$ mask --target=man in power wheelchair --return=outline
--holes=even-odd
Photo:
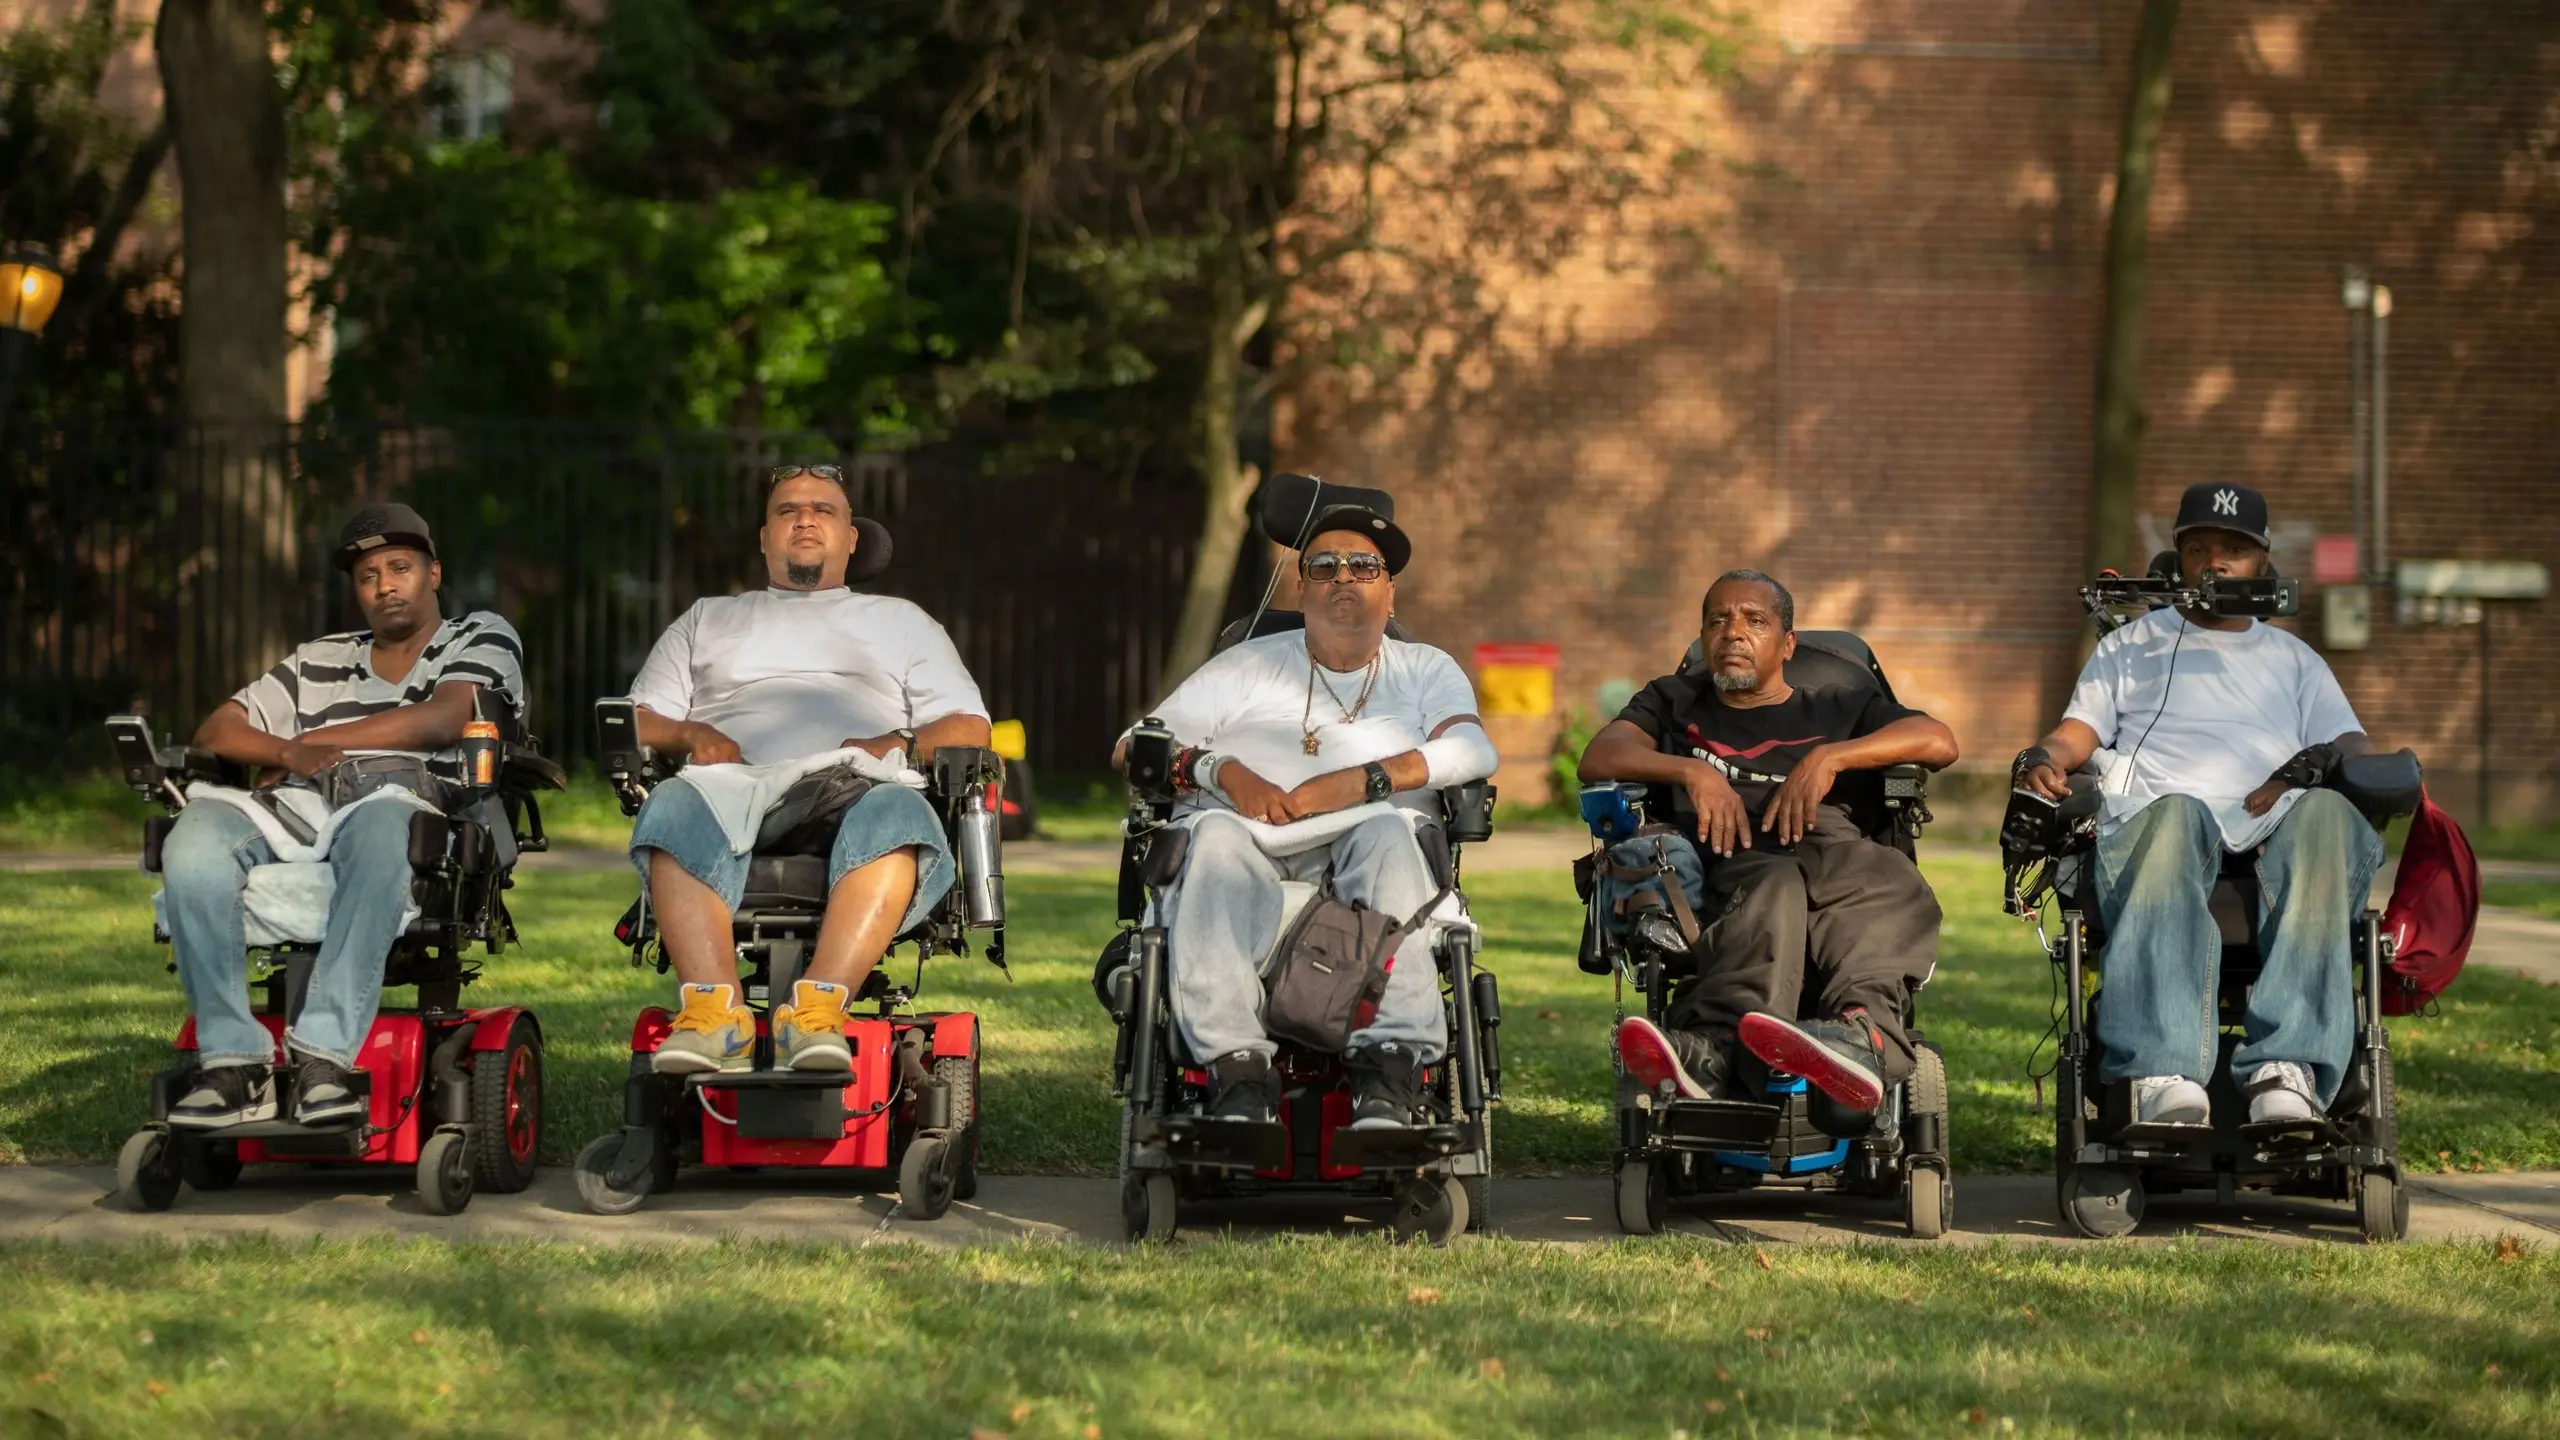
[[[1223,648],[1124,739],[1115,757],[1134,789],[1122,889],[1124,928],[1097,967],[1097,993],[1121,1024],[1114,1085],[1126,1098],[1122,1204],[1132,1239],[1171,1235],[1179,1199],[1306,1188],[1392,1197],[1396,1230],[1447,1243],[1483,1211],[1490,1157],[1489,1102],[1498,1097],[1493,977],[1475,973],[1476,934],[1457,892],[1456,842],[1488,835],[1494,755],[1466,676],[1445,652],[1404,639],[1393,624],[1394,580],[1412,554],[1387,494],[1280,475],[1262,493],[1261,528],[1276,543],[1298,550],[1301,612],[1263,610],[1230,629]]]
[[[1925,815],[1923,775],[1955,761],[1958,746],[1946,725],[1898,703],[1865,644],[1847,633],[1797,634],[1790,592],[1760,572],[1739,569],[1717,579],[1702,602],[1702,634],[1677,673],[1652,681],[1590,744],[1580,762],[1585,814],[1601,844],[1576,877],[1588,903],[1582,968],[1634,980],[1646,1013],[1622,1018],[1615,1038],[1620,1077],[1619,1219],[1630,1233],[1657,1233],[1673,1196],[1776,1182],[1905,1197],[1912,1232],[1934,1238],[1951,1220],[1943,1063],[1912,1029],[1911,1000],[1935,967],[1940,911],[1910,852]]]
[[[216,710],[186,748],[155,749],[147,723],[127,715],[108,722],[128,784],[175,812],[146,824],[144,868],[162,874],[161,919],[193,1016],[176,1041],[181,1060],[154,1080],[151,1123],[126,1143],[119,1167],[122,1192],[143,1209],[169,1206],[182,1180],[203,1191],[228,1187],[245,1163],[271,1160],[416,1164],[420,1200],[432,1214],[459,1211],[475,1190],[521,1191],[535,1174],[542,1118],[541,1034],[522,1008],[460,1009],[459,990],[479,973],[461,957],[474,940],[497,952],[515,935],[503,898],[518,851],[545,847],[533,792],[563,783],[525,735],[521,643],[503,618],[483,611],[445,620],[437,601],[442,573],[426,523],[406,505],[375,504],[348,520],[334,553],[370,628],[307,642]],[[253,1007],[246,961],[254,946],[271,964],[263,1012]],[[384,986],[416,985],[417,1009],[377,1013]]]
[[[2390,1059],[2380,1013],[2388,944],[2365,901],[2383,850],[2376,827],[2417,804],[2420,775],[2410,752],[2376,756],[2329,668],[2306,643],[2261,621],[2294,612],[2299,591],[2271,572],[2266,500],[2246,486],[2204,483],[2184,492],[2170,552],[2141,581],[2105,574],[2082,594],[2104,636],[2083,671],[2061,724],[2017,758],[2003,839],[2012,912],[2041,919],[2045,900],[2059,898],[2062,936],[2048,942],[2065,987],[2056,1117],[2061,1211],[2086,1235],[2125,1234],[2141,1220],[2147,1189],[2268,1187],[2358,1201],[2364,1233],[2377,1241],[2404,1233]],[[2103,989],[2083,995],[2091,969],[2103,970]],[[2118,625],[2115,610],[2148,612]]]
[[[600,1213],[624,1213],[673,1183],[679,1165],[884,1169],[901,1166],[901,1207],[929,1219],[975,1188],[977,1038],[974,1015],[896,1015],[912,997],[877,968],[894,942],[964,952],[969,929],[993,930],[987,955],[1001,965],[1000,764],[980,693],[944,630],[911,602],[850,589],[883,573],[891,554],[886,530],[856,516],[836,466],[782,465],[771,474],[760,541],[769,588],[697,602],[659,639],[627,698],[598,702],[606,771],[637,818],[629,845],[643,894],[617,930],[639,964],[650,955],[677,973],[679,1010],[645,1009],[634,1028],[624,1127],[592,1143],[577,1164],[583,1198]],[[878,1001],[878,1016],[852,1016],[859,1000]]]

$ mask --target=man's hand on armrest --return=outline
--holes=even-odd
[[[992,741],[991,723],[984,717],[963,712],[929,722],[916,730],[914,752],[907,757],[908,764],[921,768],[936,750],[945,747],[986,748]],[[844,743],[847,747],[861,749],[879,758],[907,745],[903,735],[892,734],[867,738],[848,738]]]
[[[2069,798],[2069,774],[2086,764],[2100,746],[2100,737],[2087,725],[2079,720],[2065,719],[2035,747],[2021,753],[2013,765],[2013,787],[2027,789],[2057,803]]]
[[[2244,807],[2251,816],[2265,815],[2288,790],[2296,788],[2315,788],[2333,778],[2343,761],[2369,752],[2372,748],[2370,738],[2361,731],[2350,731],[2332,741],[2307,747],[2244,799]]]
[[[1312,777],[1282,797],[1289,819],[1301,819],[1335,812],[1368,803],[1366,767],[1352,767]],[[1422,788],[1429,783],[1429,767],[1420,750],[1405,752],[1378,762],[1384,767],[1396,793]],[[1227,785],[1229,764],[1218,772],[1221,785]]]
[[[341,750],[393,750],[434,752],[449,748],[461,740],[465,728],[475,716],[479,686],[473,682],[455,681],[439,684],[426,700],[381,711],[376,714],[314,730],[303,737],[303,743],[328,745]]]
[[[649,749],[664,754],[684,755],[693,764],[741,763],[742,754],[735,742],[714,727],[700,722],[671,719],[643,706],[635,706],[636,727],[641,743]]]
[[[1579,762],[1577,775],[1585,784],[1619,781],[1681,787],[1698,817],[1698,840],[1719,856],[1730,856],[1735,850],[1752,848],[1749,818],[1743,803],[1726,778],[1702,760],[1659,753],[1653,738],[1631,722],[1615,719],[1595,736]]]
[[[261,781],[273,778],[273,773],[287,771],[306,779],[345,758],[342,750],[333,745],[306,740],[287,740],[256,727],[237,701],[225,701],[200,727],[191,741],[195,747],[260,772]]]

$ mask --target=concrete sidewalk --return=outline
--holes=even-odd
[[[406,1171],[317,1172],[291,1168],[254,1168],[230,1191],[209,1195],[183,1190],[175,1208],[162,1214],[130,1213],[113,1194],[113,1172],[105,1167],[0,1167],[0,1241],[123,1243],[267,1236],[287,1239],[389,1237],[594,1244],[699,1243],[725,1239],[864,1242],[874,1238],[951,1246],[1028,1239],[1101,1245],[1122,1240],[1115,1180],[1071,1177],[986,1177],[977,1199],[930,1223],[891,1214],[894,1195],[865,1192],[847,1178],[809,1173],[685,1174],[678,1186],[627,1217],[596,1217],[584,1211],[565,1167],[546,1167],[532,1189],[518,1196],[479,1195],[462,1215],[438,1219],[420,1211]],[[2418,1240],[2479,1242],[2510,1234],[2542,1246],[2560,1242],[2560,1171],[2427,1177],[2412,1183],[2411,1237]],[[1894,1202],[1807,1198],[1774,1192],[1725,1196],[1673,1213],[1672,1230],[1741,1244],[1820,1244],[1907,1240]],[[2253,1198],[2225,1211],[2206,1197],[2156,1198],[2136,1243],[2162,1243],[2182,1236],[2289,1243],[2358,1242],[2353,1214],[2343,1203]],[[1610,1181],[1597,1176],[1496,1178],[1492,1194],[1495,1232],[1516,1240],[1574,1246],[1619,1240]],[[2050,1176],[1958,1177],[1954,1243],[2092,1243],[2071,1238],[2057,1218]],[[1290,1228],[1360,1233],[1383,1225],[1383,1207],[1291,1197],[1185,1208],[1180,1238],[1259,1237]]]

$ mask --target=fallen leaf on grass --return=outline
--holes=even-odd
[[[2023,1317],[2031,1321],[2040,1319],[2038,1313],[2034,1307],[2030,1305],[2020,1306],[2020,1312]]]
[[[1720,1383],[1727,1382],[1732,1378],[1725,1367],[1717,1366],[1712,1371],[1713,1379]]]
[[[1720,1415],[1726,1408],[1721,1400],[1709,1399],[1705,1403],[1704,1408],[1709,1415]]]
[[[2502,1374],[2502,1367],[2493,1362],[2485,1365],[2483,1372],[2484,1378],[2493,1380],[2499,1378]]]
[[[2521,1258],[2521,1250],[2519,1238],[2511,1234],[2502,1234],[2498,1240],[2494,1257],[2497,1263],[2514,1263]]]
[[[1968,1423],[1975,1424],[1985,1423],[1988,1417],[1986,1411],[1983,1407],[1978,1406],[1970,1408],[1964,1417]]]
[[[973,1426],[969,1432],[970,1440],[1010,1440],[1005,1432],[982,1426]]]
[[[1081,1432],[1083,1440],[1101,1440],[1102,1431],[1098,1423],[1088,1423]]]
[[[423,1346],[430,1343],[430,1334],[423,1328],[413,1329],[409,1338],[413,1344]]]
[[[1034,1408],[1028,1401],[1017,1403],[1010,1412],[1010,1420],[1014,1425],[1019,1425],[1029,1418],[1033,1412]]]
[[[451,1381],[440,1381],[435,1388],[435,1394],[440,1397],[448,1396],[452,1393],[453,1387]]]
[[[1427,1286],[1415,1286],[1408,1291],[1407,1303],[1419,1306],[1435,1305],[1441,1302],[1443,1295],[1439,1289]]]
[[[31,1385],[46,1385],[52,1383],[55,1377],[52,1371],[42,1371],[30,1376],[29,1381]]]
[[[1492,1381],[1499,1381],[1505,1379],[1505,1368],[1503,1362],[1497,1358],[1488,1357],[1480,1363],[1479,1371],[1481,1378]]]
[[[1536,1018],[1543,1021],[1553,1021],[1562,1019],[1560,1012],[1550,1009],[1541,1009],[1536,1012]]]
[[[158,1379],[152,1379],[146,1383],[145,1390],[155,1398],[164,1395],[169,1388],[166,1382]]]
[[[1768,1327],[1751,1327],[1745,1329],[1743,1333],[1746,1339],[1756,1342],[1766,1342],[1771,1338],[1772,1330]]]
[[[1768,1271],[1774,1268],[1772,1262],[1764,1251],[1755,1247],[1753,1254],[1754,1262],[1761,1270]]]
[[[138,1331],[136,1337],[137,1343],[143,1346],[151,1346],[154,1342],[154,1332],[146,1327]]]
[[[1772,1345],[1766,1352],[1767,1358],[1773,1361],[1783,1361],[1785,1354],[1783,1347]]]

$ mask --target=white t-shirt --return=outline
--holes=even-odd
[[[2082,673],[2064,717],[2089,725],[2112,757],[2102,756],[2107,801],[2101,823],[2111,830],[2159,796],[2181,793],[2207,802],[2220,822],[2226,846],[2236,852],[2261,843],[2304,792],[2289,790],[2265,816],[2249,816],[2242,800],[2303,748],[2362,728],[2326,662],[2297,636],[2253,620],[2245,631],[2225,632],[2194,626],[2175,610],[2164,607],[2102,639]]]
[[[1287,790],[1311,778],[1419,749],[1446,720],[1476,712],[1476,698],[1466,674],[1448,654],[1430,646],[1388,638],[1382,641],[1382,666],[1375,686],[1356,723],[1340,718],[1359,696],[1365,673],[1317,670],[1310,707],[1310,660],[1303,632],[1292,631],[1244,641],[1219,654],[1185,679],[1155,711],[1179,741],[1241,762],[1274,786]],[[1304,753],[1302,716],[1317,728],[1318,754]],[[1437,784],[1457,783],[1482,776],[1433,777]]]
[[[667,718],[708,723],[737,743],[748,765],[773,764],[839,749],[846,739],[876,737],[964,713],[986,717],[985,702],[945,631],[920,608],[903,599],[855,593],[843,587],[812,592],[771,588],[758,592],[699,600],[658,641],[632,686],[630,699]]]

